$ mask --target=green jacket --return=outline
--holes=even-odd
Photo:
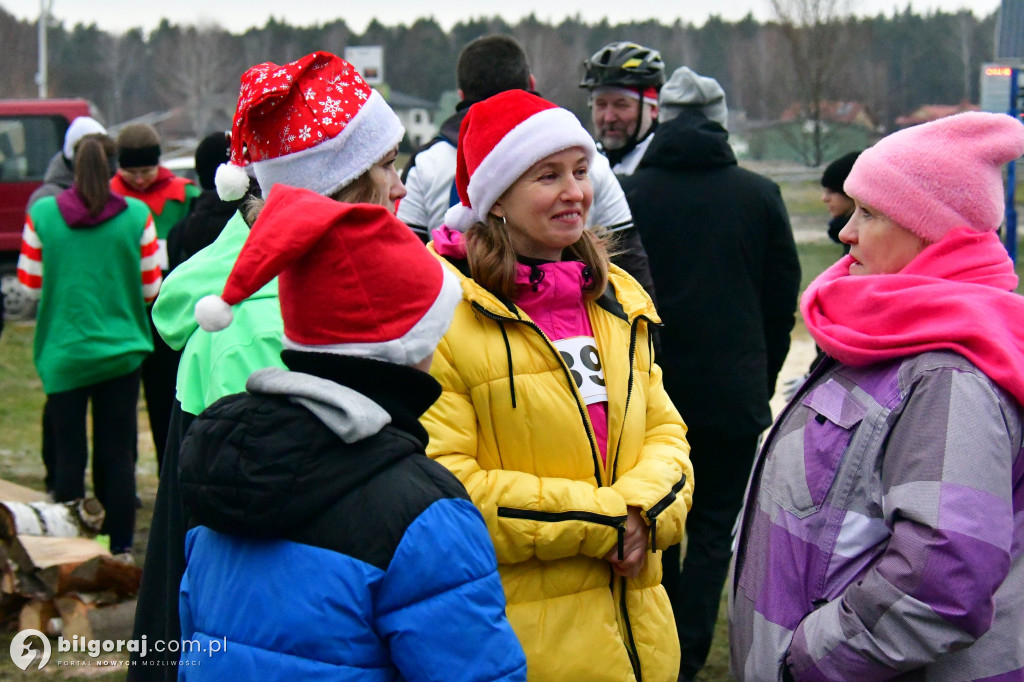
[[[153,349],[142,288],[140,241],[149,219],[149,209],[141,202],[128,198],[128,209],[95,226],[68,228],[54,196],[39,199],[30,209],[29,218],[42,245],[42,280],[34,343],[34,361],[46,394],[58,393],[96,384],[133,372]]]
[[[223,396],[244,391],[247,378],[255,370],[267,367],[284,367],[281,357],[283,325],[278,299],[278,287],[276,277],[248,299],[233,307],[234,321],[224,330],[212,333],[201,330],[194,316],[195,305],[202,296],[222,293],[226,280],[250,231],[240,213],[235,213],[216,241],[177,267],[165,280],[153,309],[153,319],[158,332],[173,349],[184,349],[178,370],[176,394],[184,412],[195,415]]]

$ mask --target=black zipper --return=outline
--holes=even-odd
[[[650,543],[652,552],[656,551],[657,517],[669,506],[677,499],[677,494],[684,487],[688,477],[683,473],[680,480],[672,486],[668,494],[652,506],[647,512],[647,516],[650,523],[651,532],[650,533],[651,538]]]
[[[602,485],[603,477],[601,472],[600,459],[595,438],[588,424],[585,410],[577,396],[574,382],[564,361],[556,351],[559,363],[563,369],[563,373],[573,395],[590,444],[595,476],[598,485]],[[516,317],[509,317],[496,314],[488,310],[477,302],[473,302],[472,307],[488,318],[500,323],[506,321],[511,321],[523,324],[533,329],[547,342],[549,347],[555,350],[550,341],[540,328],[535,323]]]
[[[633,669],[636,682],[642,682],[642,675],[640,658],[638,653],[629,618],[626,600],[626,577],[620,577],[620,606],[623,616],[628,641],[627,652]]]
[[[627,516],[612,516],[600,514],[594,512],[578,511],[550,512],[498,506],[497,511],[498,518],[510,518],[546,522],[581,521],[612,527],[617,530],[617,547],[619,560],[624,559],[624,539]]]
[[[638,316],[630,325],[630,338],[628,354],[628,374],[626,399],[624,405],[621,424],[616,445],[614,458],[612,463],[611,474],[611,483],[615,482],[617,475],[617,467],[622,435],[625,429],[625,424],[633,386],[633,363],[635,358],[637,331],[638,333],[638,324],[640,319],[648,319],[642,316]]]

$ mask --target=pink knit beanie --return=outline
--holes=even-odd
[[[1024,124],[1005,114],[966,112],[898,131],[884,138],[859,156],[844,184],[844,192],[858,201],[879,211],[899,225],[932,243],[941,240],[949,230],[964,225],[978,232],[995,231],[1002,222],[1004,207],[1002,165],[1024,155]]]

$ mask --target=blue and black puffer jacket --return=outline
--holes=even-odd
[[[193,641],[183,650],[179,679],[317,679],[379,681],[408,680],[525,680],[525,656],[507,621],[494,551],[481,516],[454,475],[423,455],[428,436],[416,419],[440,396],[440,386],[429,375],[410,368],[372,360],[326,354],[286,351],[281,355],[291,370],[267,369],[252,374],[245,393],[222,398],[197,417],[182,446],[180,479],[191,527],[186,540],[187,567],[181,584],[180,603],[183,639]],[[223,650],[209,654],[214,639]]]

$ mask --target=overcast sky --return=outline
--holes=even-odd
[[[532,12],[541,20],[553,22],[578,14],[587,22],[596,22],[606,17],[611,23],[654,18],[668,24],[678,18],[701,26],[712,12],[727,20],[738,20],[751,11],[760,21],[770,17],[769,0],[656,0],[645,2],[625,2],[621,0],[514,0],[504,3],[505,8],[493,8],[478,0],[390,0],[382,3],[346,0],[327,2],[320,0],[244,0],[229,2],[222,0],[176,0],[167,3],[148,0],[52,0],[52,14],[68,28],[79,22],[96,24],[102,29],[115,33],[139,26],[152,30],[164,16],[177,24],[215,23],[236,34],[254,26],[263,26],[271,16],[294,26],[303,27],[343,18],[352,30],[361,33],[374,16],[384,25],[410,24],[420,17],[432,16],[447,29],[460,20],[498,13],[511,23]],[[981,17],[998,9],[1000,0],[895,0],[847,0],[856,14],[892,13],[894,5],[903,8],[908,5],[919,13],[939,9],[952,12],[967,8]],[[0,0],[0,7],[20,18],[35,19],[40,13],[41,0]]]

